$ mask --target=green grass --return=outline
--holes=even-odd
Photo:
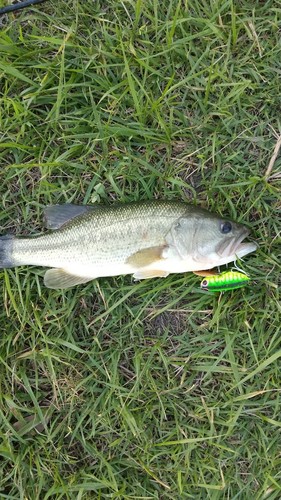
[[[1,233],[34,234],[42,230],[42,211],[45,204],[66,202],[87,203],[141,200],[151,198],[184,199],[248,224],[261,249],[246,258],[243,266],[255,280],[245,289],[214,295],[199,292],[199,278],[189,274],[134,283],[130,277],[105,278],[64,292],[45,289],[42,280],[43,270],[29,267],[1,271],[0,424],[0,497],[10,499],[232,499],[277,499],[281,498],[280,341],[280,157],[276,159],[269,177],[264,177],[281,130],[280,31],[281,4],[274,1],[258,2],[149,0],[96,2],[54,0],[1,19],[0,46],[1,104],[0,182],[1,204]]]

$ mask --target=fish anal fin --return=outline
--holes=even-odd
[[[44,276],[44,283],[46,287],[53,289],[64,289],[69,288],[76,285],[85,283],[95,278],[91,277],[84,277],[73,275],[63,269],[57,268],[47,270]]]
[[[97,209],[99,206],[78,205],[72,204],[64,204],[62,205],[52,205],[45,207],[44,212],[44,218],[45,226],[49,229],[59,229],[63,225],[76,217],[80,216]]]
[[[204,277],[213,276],[218,275],[219,273],[216,269],[212,269],[210,270],[194,271],[192,272],[196,275]]]
[[[140,269],[133,274],[134,279],[137,280],[152,278],[159,277],[167,277],[169,274],[169,272],[165,271],[149,269],[144,269],[142,270]]]
[[[127,258],[126,263],[127,264],[128,264],[134,268],[142,268],[150,265],[162,259],[163,257],[163,250],[167,247],[163,245],[164,246],[158,246],[146,248],[138,251]]]

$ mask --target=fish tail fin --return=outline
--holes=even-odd
[[[14,263],[12,257],[12,253],[14,236],[10,235],[0,236],[0,268],[9,268],[14,266]]]

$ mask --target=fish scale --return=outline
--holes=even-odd
[[[47,207],[45,211],[47,226],[51,231],[37,236],[22,238],[4,236],[0,238],[0,267],[11,267],[25,264],[56,268],[48,270],[45,276],[45,284],[52,288],[64,288],[88,281],[96,277],[111,276],[122,274],[133,274],[136,279],[160,276],[166,276],[170,273],[203,270],[235,260],[237,254],[240,257],[256,249],[255,243],[240,243],[249,232],[244,226],[224,219],[203,209],[182,202],[160,201],[153,200],[126,204],[83,206],[67,204]]]
[[[86,265],[102,263],[107,260],[116,262],[123,261],[132,253],[137,251],[141,248],[145,248],[159,244],[163,244],[165,233],[169,230],[172,221],[178,218],[183,213],[185,206],[180,210],[171,210],[170,206],[165,204],[161,205],[161,209],[157,215],[157,220],[152,220],[156,212],[150,204],[144,205],[135,204],[127,206],[124,214],[124,206],[113,208],[103,206],[104,210],[97,210],[73,219],[54,232],[36,237],[16,240],[14,245],[13,256],[17,264],[25,263],[26,264],[45,265],[47,257],[50,266],[68,265],[70,261],[79,262]],[[147,230],[147,222],[148,218],[152,219],[149,229],[149,240],[143,240],[142,233]],[[111,251],[114,243],[114,253]],[[64,256],[60,253],[63,248]]]

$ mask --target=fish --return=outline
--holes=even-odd
[[[49,267],[44,276],[44,283],[47,288],[62,289],[85,283],[97,278],[130,274],[137,280],[158,277],[165,277],[172,273],[198,272],[235,261],[256,250],[258,245],[254,242],[242,242],[249,234],[249,229],[242,225],[209,212],[202,208],[179,201],[150,200],[130,203],[119,203],[111,205],[80,205],[68,204],[47,206],[44,212],[47,231],[33,236],[25,237],[6,235],[0,237],[0,268],[9,268],[17,266],[28,265]]]
[[[250,279],[248,275],[243,272],[234,271],[225,271],[220,274],[206,277],[201,281],[201,289],[204,290],[216,292],[220,292],[228,290],[233,290],[244,286],[249,283]]]

